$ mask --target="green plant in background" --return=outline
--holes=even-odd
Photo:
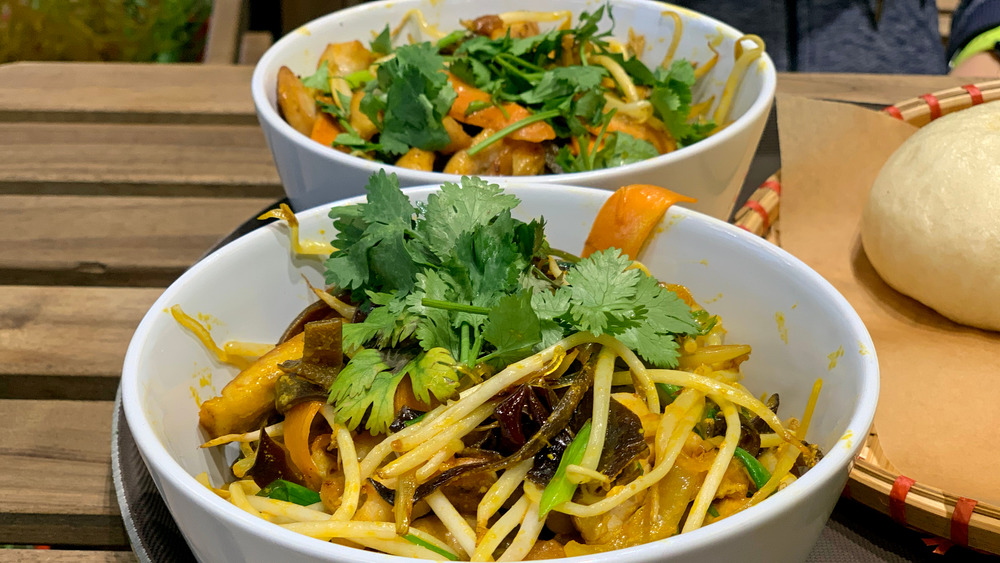
[[[173,62],[196,61],[203,51],[208,18],[211,12],[212,0],[0,0],[0,63],[21,60],[125,61],[142,62]]]

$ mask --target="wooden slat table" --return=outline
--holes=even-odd
[[[283,194],[249,96],[250,68],[236,66],[31,63],[0,66],[0,353],[0,544],[49,545],[53,550],[0,550],[0,561],[132,561],[110,476],[110,432],[113,401],[125,350],[135,325],[163,288],[229,232]],[[838,100],[884,104],[967,82],[947,77],[828,75],[780,75],[779,92]]]

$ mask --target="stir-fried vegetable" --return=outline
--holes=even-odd
[[[445,34],[426,22],[419,11],[411,11],[393,32],[387,26],[366,48],[359,40],[329,44],[320,58],[316,73],[298,78],[285,66],[278,75],[278,106],[286,120],[301,133],[326,146],[406,168],[459,174],[524,175],[586,171],[639,162],[699,141],[725,122],[725,111],[712,121],[703,117],[715,100],[715,95],[695,103],[691,92],[698,78],[713,68],[719,57],[717,52],[697,69],[687,60],[674,60],[673,53],[682,31],[681,18],[675,17],[673,46],[661,65],[653,69],[640,60],[645,42],[635,37],[624,43],[612,37],[614,21],[609,5],[581,13],[574,27],[570,13],[512,12],[461,22],[464,28]],[[424,38],[438,40],[393,45],[404,23],[415,19]],[[761,51],[747,50],[739,74]],[[736,80],[730,80],[726,89],[736,89]]]
[[[209,441],[205,448],[235,442],[240,450],[232,471],[240,480],[214,491],[242,509],[322,541],[335,539],[388,554],[435,559],[507,560],[589,554],[657,540],[719,520],[762,500],[816,462],[818,450],[803,442],[820,387],[814,387],[802,424],[778,419],[776,394],[764,403],[739,383],[750,346],[726,343],[720,319],[702,310],[686,287],[657,282],[640,263],[602,245],[636,241],[635,253],[674,197],[651,187],[637,188],[657,200],[655,211],[633,221],[631,199],[605,206],[594,226],[614,226],[584,259],[548,247],[541,219],[527,223],[512,218],[517,199],[475,177],[447,185],[417,206],[401,193],[394,177],[381,173],[371,178],[367,203],[331,211],[338,234],[325,268],[330,290],[313,289],[322,304],[309,306],[290,323],[276,348],[249,365],[214,399],[202,405],[202,423],[211,433],[237,424],[246,428]],[[195,332],[215,350],[209,331],[198,325]],[[178,314],[187,327],[197,321]]]

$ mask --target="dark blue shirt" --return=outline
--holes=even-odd
[[[945,50],[938,28],[938,15],[935,0],[676,0],[679,4],[715,17],[745,32],[760,35],[767,44],[767,50],[780,71],[930,74],[942,74],[948,71]],[[973,0],[962,5],[982,3],[1000,4],[1000,0]],[[980,27],[997,25],[980,22]]]

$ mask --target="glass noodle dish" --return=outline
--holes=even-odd
[[[325,255],[327,290],[311,288],[319,299],[299,314],[274,346],[258,358],[237,342],[218,349],[205,329],[175,305],[171,312],[224,360],[243,370],[214,398],[200,404],[200,425],[210,439],[202,447],[226,447],[235,479],[225,484],[198,480],[237,507],[292,531],[338,544],[416,558],[484,561],[559,558],[634,546],[703,527],[763,501],[815,464],[821,452],[803,440],[820,390],[818,380],[802,419],[778,419],[778,395],[760,396],[743,386],[741,366],[751,355],[750,345],[726,343],[722,319],[699,306],[685,287],[656,279],[635,258],[671,203],[691,200],[655,186],[631,185],[616,191],[601,208],[580,257],[548,246],[542,218],[526,222],[511,218],[518,199],[479,178],[465,177],[415,205],[399,190],[395,176],[381,172],[370,177],[365,203],[331,209],[336,246],[299,240],[296,219],[286,207],[264,215],[288,221],[292,253]]]
[[[757,36],[746,35],[735,43],[734,66],[720,93],[693,100],[694,85],[719,62],[718,39],[706,38],[708,60],[692,61],[674,58],[683,30],[681,16],[668,10],[660,16],[673,19],[675,30],[661,64],[652,69],[641,61],[647,39],[629,30],[627,42],[612,38],[614,21],[609,4],[573,19],[573,13],[519,11],[488,15],[461,22],[461,29],[445,32],[428,23],[420,10],[411,10],[392,30],[388,25],[366,46],[360,40],[328,44],[313,74],[299,77],[286,66],[279,69],[277,83],[278,110],[294,129],[322,144],[356,156],[412,169],[462,175],[529,175],[582,172],[639,162],[690,145],[726,127],[733,97],[747,68],[765,49]],[[402,42],[403,29],[414,29],[423,41]]]

